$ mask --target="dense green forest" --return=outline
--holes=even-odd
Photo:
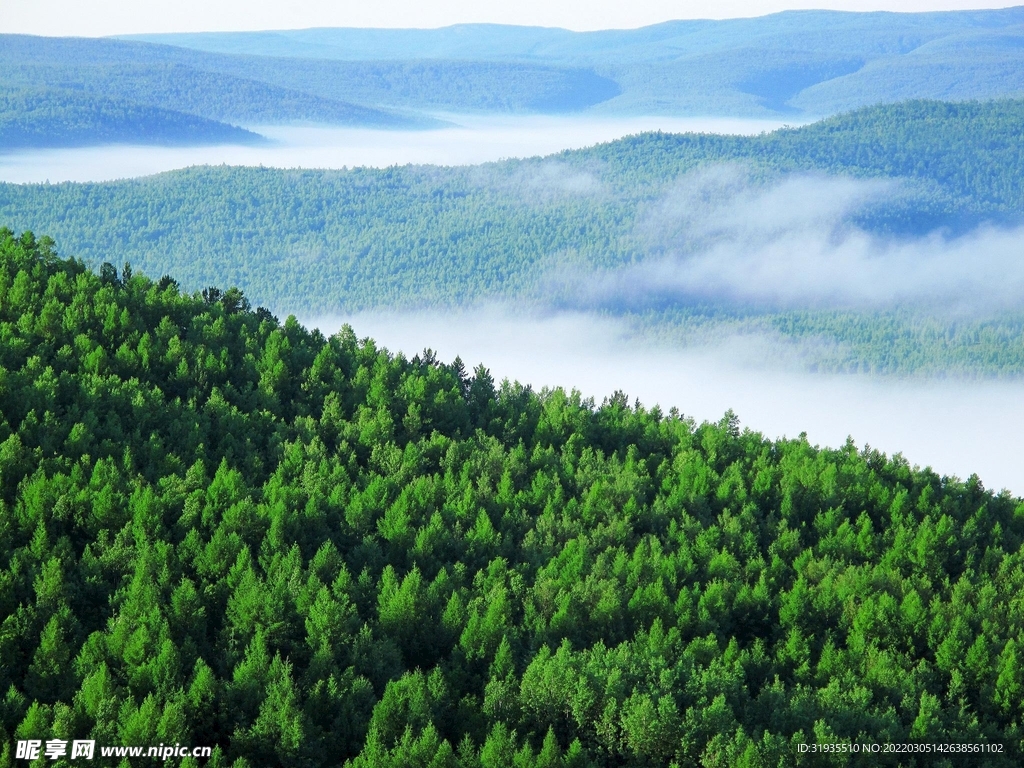
[[[56,89],[23,90],[0,86],[0,152],[29,148],[83,146],[114,143],[135,144],[197,145],[219,143],[253,144],[264,140],[259,135],[235,126],[191,114],[155,106],[141,106],[129,101],[84,96],[78,93]]]
[[[568,766],[1019,765],[1023,747],[1024,501],[986,491],[978,478],[948,479],[853,444],[822,450],[801,439],[772,441],[741,427],[732,412],[704,425],[616,393],[599,405],[559,389],[537,392],[433,355],[395,356],[346,328],[330,339],[257,308],[236,288],[184,294],[174,280],[57,257],[52,240],[1,230],[0,246],[0,765],[12,765],[14,739],[93,738],[101,745],[187,744],[216,747],[209,766],[539,767]],[[800,744],[887,744],[986,744],[985,754],[803,754]]]
[[[67,251],[91,263],[131,260],[149,274],[174,273],[189,291],[224,281],[239,285],[253,300],[285,312],[322,313],[452,306],[508,300],[627,316],[636,328],[696,337],[721,327],[734,332],[777,334],[796,341],[822,341],[809,365],[824,370],[928,373],[943,372],[1018,374],[1024,372],[1023,317],[1013,307],[981,318],[933,316],[914,308],[858,313],[817,308],[751,308],[684,300],[667,307],[595,301],[580,289],[590,274],[611,274],[692,245],[676,224],[650,225],[696,171],[717,166],[731,168],[743,189],[764,189],[796,174],[894,180],[899,190],[850,212],[850,223],[882,238],[914,237],[942,228],[951,237],[984,223],[1018,225],[1024,213],[1024,161],[1019,136],[1024,126],[1024,100],[956,103],[918,101],[865,109],[808,125],[750,137],[652,133],[548,157],[452,168],[417,166],[321,171],[202,167],[111,183],[0,186],[0,219],[17,229],[49,230]]]

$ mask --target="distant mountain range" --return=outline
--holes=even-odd
[[[731,115],[757,117],[794,114],[816,117],[871,104],[915,98],[970,99],[1024,94],[1024,7],[997,10],[930,13],[853,13],[829,11],[792,11],[751,19],[674,21],[638,29],[576,32],[560,29],[490,25],[460,25],[433,30],[319,29],[274,32],[147,35],[130,39],[222,54],[334,61],[425,61],[499,62],[588,69],[616,83],[620,90],[587,107],[603,112]],[[378,104],[392,104],[385,96]]]
[[[429,128],[441,125],[438,113],[584,113],[598,115],[664,114],[808,119],[874,104],[921,98],[952,100],[988,99],[1024,95],[1024,7],[1001,10],[910,14],[795,11],[751,19],[670,22],[640,29],[591,32],[493,25],[462,25],[433,30],[327,29],[269,32],[142,35],[118,39],[51,38],[0,34],[0,149],[120,141],[167,143],[252,140],[228,127],[300,122],[381,128]]]

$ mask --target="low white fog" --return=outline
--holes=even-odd
[[[597,401],[619,389],[648,406],[675,407],[699,421],[718,420],[729,407],[738,414],[743,425],[771,437],[806,435],[812,443],[836,447],[843,444],[849,434],[861,448],[866,443],[890,455],[901,451],[911,464],[932,467],[937,473],[965,478],[976,472],[988,489],[1008,489],[1024,496],[1024,466],[1018,446],[1024,430],[1024,383],[1000,382],[901,381],[853,375],[801,374],[779,362],[767,363],[777,353],[763,342],[738,339],[714,349],[673,351],[629,336],[618,322],[577,313],[527,319],[496,309],[457,314],[360,314],[343,318],[304,318],[304,323],[332,334],[348,321],[359,337],[372,336],[380,346],[411,356],[430,346],[446,362],[459,354],[468,368],[482,362],[497,380],[507,378],[531,384],[536,389],[546,386],[574,387]]]
[[[852,215],[871,207],[888,205],[914,195],[906,182],[806,175],[792,176],[770,186],[752,186],[739,168],[724,166],[692,173],[680,179],[669,193],[643,216],[637,232],[653,255],[646,261],[623,269],[577,278],[583,299],[601,304],[641,304],[652,298],[695,298],[757,306],[873,309],[915,305],[949,313],[987,313],[1024,307],[1024,229],[986,226],[955,237],[941,231],[913,237],[877,237],[849,223]]]
[[[261,146],[220,145],[195,147],[117,146],[38,150],[0,153],[0,181],[18,183],[105,181],[147,175],[197,165],[242,165],[287,168],[336,168],[358,166],[384,167],[404,164],[467,165],[515,157],[528,157],[588,146],[645,131],[754,134],[782,127],[779,121],[712,118],[635,117],[619,118],[524,116],[505,117],[441,115],[454,126],[436,130],[401,131],[303,126],[246,126],[272,140]]]

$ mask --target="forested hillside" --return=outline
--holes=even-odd
[[[536,285],[546,258],[568,258],[591,267],[612,267],[642,258],[652,245],[637,225],[694,169],[726,163],[746,169],[755,185],[798,172],[909,180],[907,195],[855,213],[868,228],[922,234],[937,226],[992,219],[1017,223],[1024,213],[1024,157],[1018,137],[1024,125],[1024,101],[979,103],[912,102],[862,110],[806,126],[751,137],[704,134],[645,134],[547,157],[451,168],[424,166],[315,171],[238,167],[197,167],[146,178],[106,183],[0,184],[0,219],[25,229],[33,222],[57,236],[67,250],[90,261],[132,258],[149,273],[173,272],[193,289],[225,278],[240,285],[260,302],[285,308],[340,309],[458,302],[504,294],[518,294]]]
[[[197,118],[249,125],[307,122],[354,127],[424,129],[441,126],[445,122],[413,110],[435,110],[507,113],[528,112],[572,113],[618,94],[616,83],[585,68],[550,66],[534,63],[445,61],[386,62],[305,61],[251,56],[212,55],[167,46],[111,40],[52,38],[0,34],[0,81],[37,103],[54,101],[54,89],[82,104],[126,103],[141,111],[156,107],[184,112]],[[21,119],[17,105],[7,105],[0,119]],[[132,130],[127,117],[120,129]],[[56,144],[62,134],[57,133],[48,140]]]
[[[935,215],[947,220],[952,216],[993,217],[1010,213],[1010,221],[1019,221],[1024,212],[1024,185],[1019,178],[1024,166],[1024,148],[1018,138],[1024,125],[1024,100],[956,102],[916,100],[859,109],[796,128],[787,128],[753,137],[704,134],[647,134],[601,145],[578,153],[564,153],[564,157],[579,156],[608,163],[617,181],[638,184],[672,180],[696,166],[716,162],[746,162],[773,172],[807,171],[858,177],[904,179],[920,182],[912,209],[899,212],[907,218],[902,224],[889,213],[875,212],[878,226],[922,232],[935,223]]]
[[[53,89],[27,91],[0,87],[0,152],[26,148],[85,146],[116,143],[129,144],[197,145],[220,143],[249,144],[265,141],[260,135],[235,126],[194,115],[154,106],[140,106],[132,102],[82,96],[76,92]]]
[[[107,67],[94,69],[70,67],[63,71],[51,66],[41,79],[75,94],[84,103],[99,102],[108,97],[147,109],[160,106],[206,119],[254,125],[303,121],[377,128],[423,128],[441,125],[439,121],[371,108],[291,89],[278,87],[247,78],[197,71],[185,66],[175,65],[144,67],[136,65],[127,70]],[[11,81],[23,83],[27,93],[33,94],[36,99],[44,99],[50,91],[38,89],[34,85],[40,74],[34,71],[31,77],[11,77]]]
[[[975,476],[963,483],[853,445],[821,450],[801,439],[773,441],[740,427],[733,413],[705,425],[616,393],[599,406],[558,389],[538,393],[430,354],[397,358],[347,328],[330,339],[251,307],[238,289],[183,293],[176,283],[104,264],[97,274],[55,254],[52,240],[0,233],[0,654],[0,765],[11,765],[14,739],[92,738],[101,745],[174,743],[215,746],[210,766],[557,766],[964,765],[963,754],[806,755],[799,744],[981,744],[970,765],[1016,766],[1021,758],[1024,501],[988,492]]]
[[[167,142],[197,144],[217,142],[246,143],[256,137],[233,126],[304,121],[381,128],[427,128],[443,124],[430,118],[359,105],[344,100],[280,86],[251,77],[243,61],[235,74],[195,64],[195,55],[162,46],[84,39],[41,38],[19,35],[0,35],[0,125],[13,126],[0,139],[0,151],[29,147],[82,146],[114,142],[144,144]],[[192,126],[191,133],[181,130],[182,123]]]
[[[812,363],[821,369],[896,372],[1024,373],[1023,319],[1013,306],[988,308],[985,316],[934,317],[911,308],[874,308],[866,314],[819,306],[749,307],[695,296],[630,298],[587,294],[590,275],[612,276],[672,253],[703,248],[714,238],[698,238],[689,213],[703,196],[719,196],[724,207],[792,178],[882,180],[893,187],[850,207],[838,222],[893,241],[941,231],[947,239],[983,224],[1018,225],[1024,212],[1024,159],[1019,138],[1024,126],[1024,101],[960,103],[916,102],[869,108],[801,127],[755,136],[645,134],[557,156],[458,168],[416,167],[312,171],[217,167],[194,168],[142,179],[98,184],[0,185],[0,219],[19,229],[34,227],[54,233],[65,250],[93,264],[130,259],[149,274],[174,273],[190,291],[224,280],[240,285],[254,300],[285,312],[323,313],[468,305],[483,301],[527,301],[542,306],[626,314],[642,326],[669,325],[700,334],[724,323],[729,329],[824,341]],[[701,174],[723,169],[724,182],[704,188]],[[811,196],[828,197],[832,187]]]

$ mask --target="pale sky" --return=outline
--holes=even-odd
[[[672,19],[750,17],[788,9],[823,8],[852,11],[890,10],[901,11],[953,10],[1009,7],[1019,3],[984,0],[719,0],[712,2],[691,0],[187,0],[0,0],[0,31],[14,33],[91,36],[138,33],[286,29],[335,26],[364,27],[411,27],[430,28],[469,22],[481,22],[563,27],[576,30],[638,27]]]

